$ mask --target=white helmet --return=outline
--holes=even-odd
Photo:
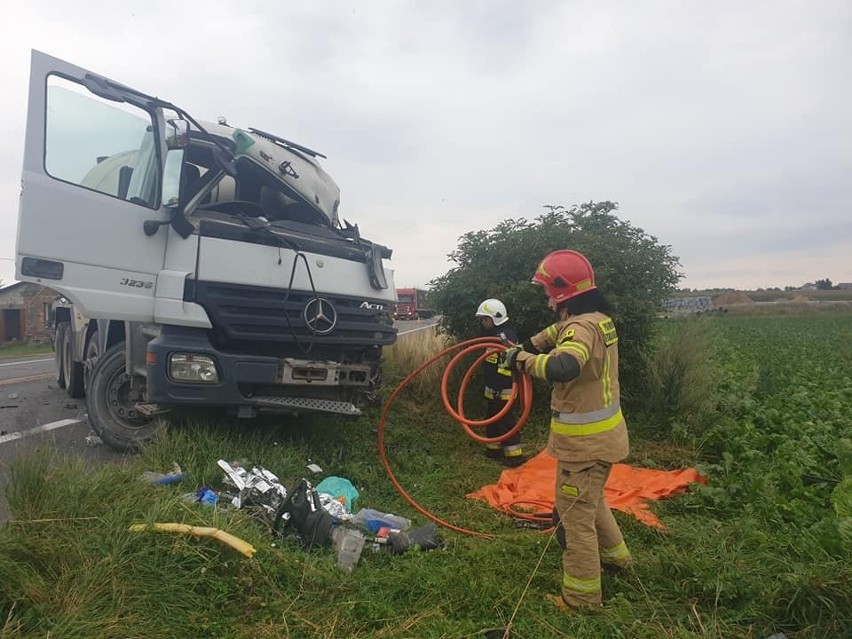
[[[490,298],[482,302],[479,306],[476,312],[476,317],[490,317],[495,326],[500,326],[509,320],[506,308],[502,301],[494,298]]]

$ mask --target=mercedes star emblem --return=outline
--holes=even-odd
[[[331,302],[324,298],[314,297],[308,301],[303,310],[303,318],[308,329],[312,333],[316,335],[326,335],[332,332],[336,326],[337,322],[337,311]]]

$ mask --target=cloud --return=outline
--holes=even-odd
[[[215,0],[199,5],[152,2],[132,7],[85,0],[72,4],[41,0],[16,9],[16,26],[0,44],[5,92],[0,129],[6,143],[0,151],[0,258],[13,255],[30,47],[34,47],[173,101],[205,120],[225,114],[233,124],[270,130],[328,154],[324,166],[342,187],[342,216],[359,225],[366,236],[395,248],[393,263],[399,285],[422,285],[448,269],[446,257],[465,231],[492,227],[507,217],[538,216],[542,205],[609,199],[621,202],[620,214],[670,246],[683,262],[687,286],[782,286],[820,277],[852,282],[852,264],[840,249],[852,232],[852,126],[847,110],[852,98],[852,5],[842,0],[818,2],[561,2],[402,2],[277,4]],[[0,279],[11,280],[10,263],[0,260]]]

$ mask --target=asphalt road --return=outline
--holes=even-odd
[[[0,359],[0,526],[11,518],[3,488],[10,467],[19,457],[43,449],[49,449],[60,455],[81,458],[95,464],[120,461],[124,456],[105,445],[87,446],[86,437],[92,433],[87,421],[85,399],[73,400],[56,384],[54,359],[52,355],[31,357]],[[435,319],[396,322],[399,338],[404,339],[406,335],[425,330],[435,324]]]
[[[0,359],[0,385],[4,385],[3,382],[9,383],[14,380],[20,381],[20,378],[32,378],[47,379],[52,376],[55,369],[53,356],[44,356],[40,355],[33,357],[25,357],[4,359]]]
[[[53,356],[0,360],[0,486],[5,486],[8,470],[19,457],[40,450],[49,449],[61,455],[82,458],[97,464],[120,459],[123,455],[105,446],[90,447],[86,445],[86,436],[91,432],[86,417],[85,400],[72,400],[56,383]],[[0,494],[0,526],[10,519],[4,489]]]

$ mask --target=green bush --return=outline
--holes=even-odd
[[[668,437],[676,427],[685,434],[697,436],[712,422],[718,400],[718,387],[720,378],[712,336],[712,321],[707,318],[684,318],[680,320],[661,321],[655,337],[642,352],[644,375],[636,386],[622,395],[636,409],[639,419],[630,423],[640,428],[643,435],[655,438]]]
[[[628,388],[644,374],[641,350],[651,334],[653,321],[661,301],[679,282],[678,261],[668,246],[616,216],[617,204],[607,201],[587,203],[570,207],[548,206],[549,211],[533,220],[509,219],[488,230],[473,231],[461,236],[457,249],[448,255],[457,266],[432,282],[432,300],[442,319],[443,327],[454,337],[469,337],[477,332],[475,313],[478,303],[489,296],[503,300],[522,340],[553,322],[553,314],[547,308],[544,292],[529,282],[540,260],[552,250],[571,248],[582,252],[591,262],[596,272],[596,282],[613,306],[613,317],[621,337],[620,346],[622,382]]]

